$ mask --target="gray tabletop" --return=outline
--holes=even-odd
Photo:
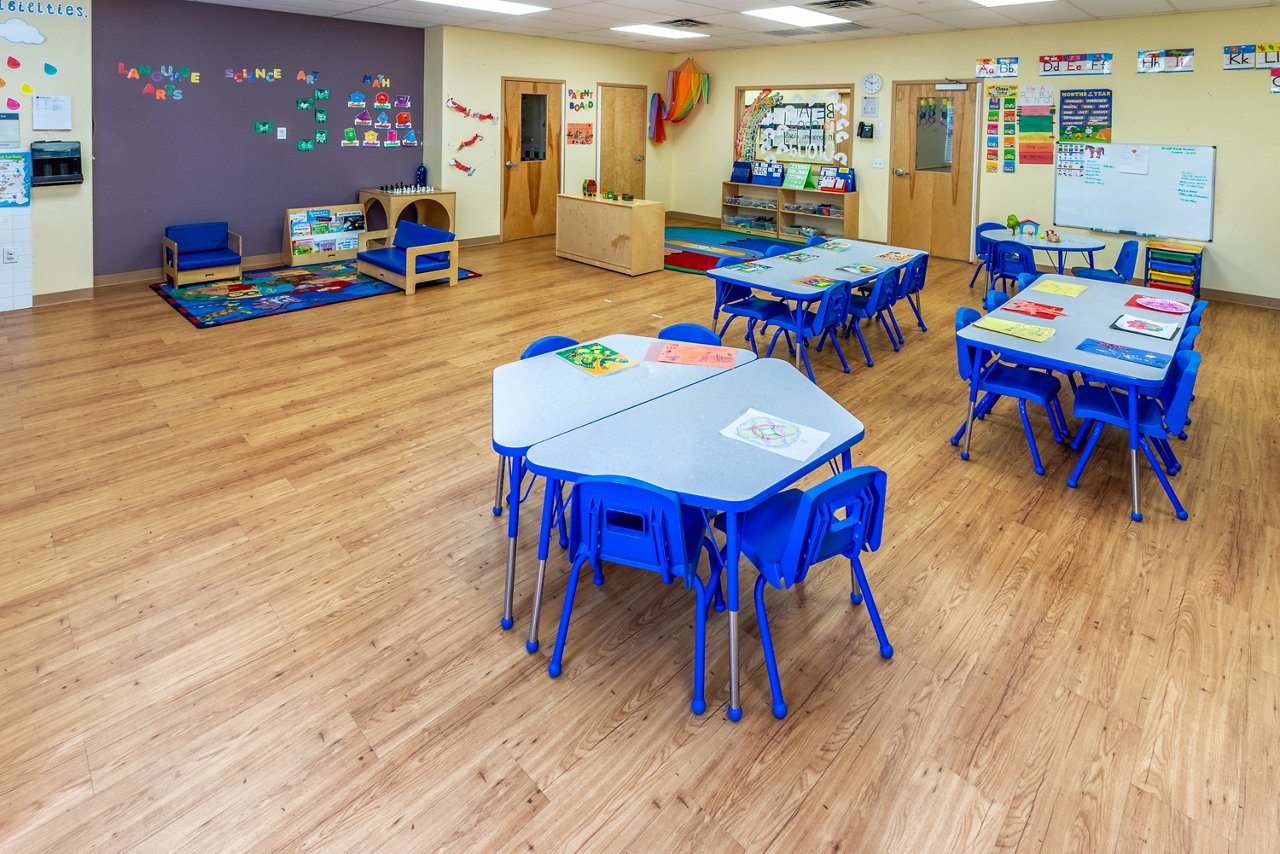
[[[797,279],[810,275],[822,275],[842,282],[847,281],[856,286],[873,280],[886,269],[905,266],[911,260],[895,261],[876,257],[891,252],[902,252],[912,257],[924,253],[916,250],[845,239],[833,239],[814,247],[800,247],[786,255],[811,256],[808,260],[797,261],[778,256],[752,260],[771,268],[760,272],[749,272],[719,267],[709,271],[707,276],[765,291],[787,299],[811,300],[820,296],[825,289],[797,283]],[[869,265],[878,269],[866,273],[842,271],[837,267]]]
[[[1123,384],[1149,387],[1162,384],[1169,367],[1157,368],[1074,349],[1086,338],[1172,356],[1185,326],[1187,316],[1162,313],[1123,304],[1134,295],[1158,296],[1162,294],[1147,289],[1049,273],[1036,282],[1057,281],[1087,286],[1087,290],[1076,297],[1059,296],[1028,287],[1014,298],[1060,307],[1067,312],[1067,316],[1046,320],[1002,309],[991,312],[992,317],[1049,327],[1055,330],[1054,336],[1044,342],[1035,342],[971,326],[957,332],[959,338],[984,349],[1019,357],[1022,362],[1082,371]],[[1184,327],[1170,341],[1111,328],[1111,324],[1123,313]]]
[[[1020,243],[1035,249],[1061,253],[1070,251],[1087,252],[1099,251],[1105,248],[1105,243],[1100,240],[1067,235],[1060,235],[1060,242],[1050,242],[1042,237],[1022,234],[1018,235],[1009,234],[1007,229],[994,230],[983,231],[983,236],[987,239],[996,241],[1007,240]]]
[[[605,344],[638,362],[636,366],[601,376],[593,376],[551,353],[498,366],[493,373],[492,439],[495,450],[506,455],[521,454],[535,443],[721,373],[724,369],[644,361],[644,357],[656,339],[642,336],[615,334],[589,340]],[[736,349],[735,367],[757,359],[750,350]]]
[[[861,440],[864,430],[862,423],[785,361],[759,360],[532,446],[528,453],[528,465],[534,472],[572,481],[582,476],[611,475],[631,477],[677,493],[687,503],[711,509],[736,511],[748,509]],[[830,434],[808,459],[801,462],[724,436],[719,432],[745,413],[749,407]]]

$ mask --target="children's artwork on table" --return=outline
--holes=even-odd
[[[769,265],[754,261],[748,261],[737,264],[731,265],[721,268],[723,270],[746,273],[756,273],[774,269]]]
[[[1110,142],[1112,137],[1113,105],[1112,89],[1082,89],[1078,90],[1061,90],[1059,97],[1059,129],[1058,138],[1060,142]]]
[[[418,144],[414,130],[410,128],[403,133],[401,141],[403,147],[416,147]]]
[[[315,120],[317,124],[323,124],[327,123],[327,109],[315,109]]]
[[[901,251],[888,251],[874,257],[878,260],[883,260],[892,263],[899,263],[907,261],[914,257],[916,253]]]
[[[1030,289],[1060,296],[1074,298],[1087,290],[1087,286],[1071,283],[1042,279],[1034,284]]]
[[[397,129],[404,129],[412,127],[411,113],[407,112],[400,112],[396,114],[395,125]]]
[[[1014,299],[1006,302],[1000,308],[1005,310],[1028,315],[1040,319],[1055,319],[1067,314],[1064,310],[1056,306],[1020,299]]]
[[[29,152],[0,152],[0,208],[29,207],[31,195],[31,162]]]
[[[354,117],[353,122],[356,125],[371,125],[373,121],[369,111],[363,110]]]
[[[381,143],[376,130],[369,130],[364,133],[362,144],[363,147],[381,148]]]
[[[347,104],[348,108],[356,108],[361,109],[366,106],[364,94],[357,91],[350,94]]]
[[[1171,360],[1170,356],[1086,337],[1075,349],[1084,352],[1118,359],[1155,368],[1165,368]]]
[[[638,363],[612,348],[597,342],[589,342],[555,352],[557,356],[572,365],[594,376],[600,376],[632,367]]]
[[[269,134],[273,132],[274,126],[271,121],[257,121],[255,124],[255,132],[259,134]]]
[[[470,137],[459,142],[454,151],[460,152],[465,148],[470,147],[483,140],[483,136],[477,133]]]
[[[657,341],[650,345],[644,360],[672,364],[678,364],[727,369],[735,366],[736,351],[730,347],[702,345],[672,341]]]
[[[1182,48],[1180,49],[1162,49],[1138,51],[1137,71],[1141,74],[1152,73],[1169,73],[1194,72],[1194,48]]]
[[[24,44],[37,45],[42,44],[46,41],[46,37],[38,28],[19,18],[8,18],[0,27],[0,38],[16,44]]]
[[[407,109],[411,108],[411,98],[407,95],[397,95],[394,100],[394,107],[397,109]]]
[[[300,111],[310,111],[313,107],[312,101],[309,99],[298,98],[296,102],[297,108]]]
[[[593,136],[593,123],[589,122],[579,123],[571,122],[566,124],[566,144],[573,145],[592,145],[594,141]]]
[[[299,139],[297,142],[297,150],[301,152],[309,152],[313,151],[314,143],[312,139]]]
[[[798,461],[808,460],[829,437],[829,433],[786,420],[749,407],[744,413],[720,431],[721,435],[733,440]]]
[[[388,129],[392,127],[389,117],[386,112],[380,112],[373,124],[373,128],[384,129]]]
[[[1164,340],[1171,340],[1181,327],[1180,324],[1163,322],[1126,314],[1122,314],[1111,324],[1111,328],[1123,331],[1131,332]]]
[[[842,252],[847,251],[853,246],[841,240],[835,239],[831,239],[818,244],[812,248],[825,252]]]
[[[1052,55],[1042,55],[1040,57],[1040,77],[1111,75],[1112,69],[1113,53],[1086,53],[1084,54]]]
[[[343,137],[340,143],[340,147],[358,147],[360,144],[357,137],[357,132],[355,128],[346,128],[343,132]]]
[[[317,88],[313,90],[313,101],[326,101],[330,100],[330,90],[327,88]]]
[[[1055,330],[1049,327],[997,318],[991,315],[987,315],[972,323],[975,327],[1040,343],[1046,341],[1054,335]]]
[[[819,257],[818,255],[799,251],[788,252],[774,257],[775,259],[779,259],[794,263],[802,263],[815,260]]]
[[[328,131],[324,129],[317,129],[315,132],[315,144],[327,144],[328,140]]]
[[[838,280],[829,277],[818,275],[806,275],[795,280],[795,284],[817,288],[824,289],[836,283]]]
[[[997,57],[995,58],[981,58],[977,60],[975,76],[979,78],[1018,78],[1019,57]]]
[[[1140,308],[1165,313],[1179,315],[1189,313],[1191,306],[1187,303],[1167,298],[1142,295],[1135,295],[1125,302],[1125,306]]]
[[[400,147],[401,144],[397,132],[394,130],[388,130],[387,137],[383,145],[384,148],[393,148]]]
[[[836,268],[838,272],[842,272],[861,277],[879,272],[881,268],[866,264],[856,264],[854,265],[844,265]]]

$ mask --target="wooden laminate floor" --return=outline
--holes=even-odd
[[[1276,426],[1280,314],[1221,303],[1209,308],[1190,441],[1175,444],[1187,467],[1175,480],[1192,519],[1177,522],[1149,470],[1142,474],[1147,522],[1130,523],[1123,439],[1111,430],[1077,491],[1064,486],[1074,454],[1051,442],[1043,413],[1034,414],[1048,475],[1034,476],[1014,409],[1004,405],[979,427],[968,464],[947,441],[965,412],[951,328],[957,304],[977,305],[966,265],[935,261],[925,296],[927,334],[909,325],[901,354],[872,328],[873,368],[850,351],[851,376],[826,352],[817,358],[819,384],[869,425],[854,459],[889,471],[885,546],[865,561],[896,655],[882,661],[864,611],[848,603],[847,566],[820,566],[802,590],[768,592],[790,717],[773,720],[751,605],[744,604],[744,721],[726,721],[725,621],[711,622],[708,714],[688,712],[693,597],[646,574],[614,570],[602,589],[584,583],[562,678],[548,679],[545,655],[524,652],[536,538],[521,541],[516,630],[498,630],[505,524],[490,514],[496,463],[489,444],[489,372],[540,334],[652,333],[669,322],[709,320],[710,290],[704,278],[669,271],[634,279],[554,258],[549,238],[463,251],[480,280],[198,331],[145,288],[112,288],[95,301],[0,315],[0,850],[21,851],[417,850],[1138,851],[1275,851],[1280,845],[1280,470]],[[558,551],[551,562],[544,650],[553,636],[568,567]]]

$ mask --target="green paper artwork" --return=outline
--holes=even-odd
[[[327,135],[327,130],[320,129],[315,132],[315,144],[323,144],[327,143],[328,136]]]
[[[317,124],[323,124],[327,123],[327,109],[315,109],[315,120]]]
[[[313,90],[313,100],[318,101],[326,101],[330,99],[330,91],[328,88],[320,89],[318,88]]]
[[[301,152],[309,152],[313,151],[314,143],[312,139],[301,139],[297,141],[297,150]]]
[[[347,141],[354,142],[357,138],[356,132],[354,128],[348,128],[344,130],[344,139]]]
[[[312,101],[309,99],[298,98],[296,102],[298,111],[307,111],[312,109]]]
[[[255,124],[255,132],[261,134],[270,134],[273,130],[273,123],[270,121],[257,121]]]

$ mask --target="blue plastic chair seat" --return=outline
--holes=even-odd
[[[1084,267],[1072,267],[1071,272],[1073,276],[1092,280],[1119,283],[1123,284],[1126,280],[1112,270]]]
[[[242,257],[228,248],[197,251],[182,251],[181,245],[178,257],[177,269],[181,271],[228,265],[239,265]]]
[[[741,539],[742,553],[772,585],[781,589],[791,586],[781,570],[781,564],[795,518],[804,494],[802,490],[793,488],[781,492],[744,514],[741,524],[742,530],[750,534]],[[841,546],[836,536],[828,531],[819,550],[822,560],[840,553]],[[724,516],[715,519],[715,528],[725,531]]]
[[[1076,417],[1096,420],[1128,429],[1128,395],[1120,391],[1109,391],[1106,387],[1088,385],[1077,388],[1073,410]],[[1162,411],[1154,399],[1140,396],[1138,403],[1139,431],[1145,435],[1162,436],[1166,434]]]
[[[787,305],[782,301],[753,296],[727,303],[721,307],[721,312],[760,321],[766,321],[789,311]]]
[[[1055,399],[1061,389],[1061,383],[1057,378],[1049,374],[1024,368],[998,363],[985,375],[981,383],[981,390],[999,395],[1026,399],[1047,407],[1051,401]]]
[[[407,254],[405,250],[397,247],[387,247],[359,252],[357,259],[393,272],[405,273]],[[420,274],[449,268],[448,252],[441,252],[417,257],[415,271]]]

